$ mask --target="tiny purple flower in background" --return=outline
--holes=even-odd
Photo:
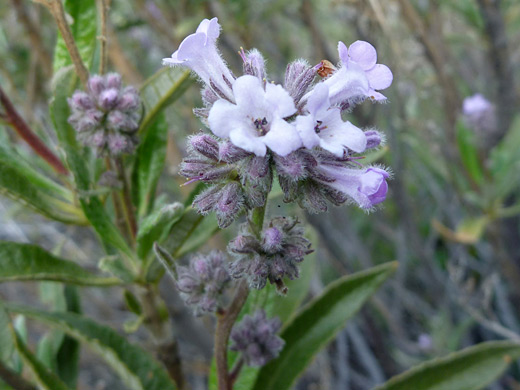
[[[137,90],[133,87],[122,88],[121,75],[112,73],[105,76],[93,75],[88,81],[87,92],[77,91],[67,100],[71,111],[68,121],[78,133],[78,138],[84,145],[96,148],[99,155],[107,154],[114,155],[125,153],[131,153],[135,150],[138,141],[135,135],[138,129],[141,115],[141,104]]]
[[[250,366],[262,366],[278,356],[285,343],[276,333],[280,330],[282,324],[278,317],[268,319],[265,312],[259,308],[252,316],[246,314],[241,321],[233,327],[230,337],[232,344],[230,349],[241,353],[246,364]]]
[[[341,117],[341,110],[337,107],[330,107],[329,90],[326,84],[319,84],[313,91],[308,100],[306,107],[310,115],[300,116],[296,117],[296,127],[301,137],[303,144],[306,148],[311,149],[315,146],[319,146],[339,157],[343,156],[345,147],[355,152],[360,153],[365,150],[367,139],[363,131],[353,125],[349,122],[344,122]]]
[[[220,34],[220,26],[216,17],[210,20],[205,19],[201,22],[195,33],[188,36],[181,43],[178,50],[173,53],[170,58],[163,59],[163,65],[176,66],[184,66],[189,68],[197,74],[205,84],[211,88],[219,97],[233,101],[233,94],[231,88],[234,81],[234,77],[223,60],[216,45],[216,41]]]
[[[258,156],[265,156],[267,148],[282,156],[284,156],[301,147],[301,140],[294,126],[283,119],[296,113],[296,108],[292,99],[282,86],[269,83],[264,88],[261,81],[256,77],[249,75],[238,77],[233,85],[233,92],[235,104],[223,99],[216,101],[209,112],[208,122],[211,130],[214,134],[222,138],[229,138],[234,145]]]
[[[226,262],[225,255],[221,252],[217,251],[213,251],[206,255],[196,255],[190,261],[189,267],[179,266],[177,268],[176,286],[180,293],[182,298],[186,304],[192,307],[195,315],[199,315],[205,313],[214,312],[217,308],[221,295],[231,280],[230,276],[226,268]]]
[[[462,108],[464,118],[467,124],[475,130],[485,133],[489,133],[496,130],[497,121],[495,109],[494,105],[481,94],[476,94],[464,99]]]

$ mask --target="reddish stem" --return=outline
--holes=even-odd
[[[64,175],[68,175],[68,171],[61,161],[41,140],[18,113],[4,91],[0,88],[0,104],[4,107],[6,120],[14,129],[29,145],[34,151],[50,165],[57,172]]]

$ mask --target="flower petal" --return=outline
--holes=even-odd
[[[281,85],[268,83],[266,86],[265,99],[268,104],[274,113],[278,114],[282,118],[288,117],[292,115],[296,112],[296,108],[293,100],[289,94]]]
[[[264,143],[274,152],[283,157],[294,151],[302,146],[302,141],[295,127],[280,118],[275,118],[271,125],[270,131],[262,138]]]
[[[349,60],[355,62],[359,65],[365,70],[369,70],[376,64],[377,60],[377,53],[375,48],[369,43],[365,41],[359,41],[359,40],[350,45],[348,49]]]
[[[177,59],[183,61],[190,60],[194,58],[201,56],[201,51],[205,51],[204,50],[206,39],[206,34],[202,33],[196,33],[188,36],[182,41],[177,52]]]
[[[328,86],[324,83],[320,83],[312,90],[307,103],[307,108],[311,114],[316,116],[320,116],[320,114],[324,114],[326,110],[330,107],[329,90]]]
[[[339,41],[338,44],[338,51],[341,62],[345,65],[347,64],[349,60],[348,49],[346,45],[341,41]]]
[[[295,125],[298,132],[302,141],[304,148],[311,149],[320,144],[320,137],[316,133],[314,129],[316,125],[316,121],[313,115],[309,115],[307,116],[298,116],[295,121]]]
[[[208,41],[211,42],[215,42],[218,37],[219,37],[220,33],[220,26],[218,22],[218,18],[214,17],[211,20],[205,19],[200,23],[198,29],[197,27],[196,33],[202,33],[206,34],[206,40],[205,45]]]
[[[241,128],[234,128],[229,135],[231,142],[236,146],[252,153],[256,155],[261,157],[265,156],[266,152],[266,146],[260,137],[256,137],[246,130]]]
[[[238,123],[238,118],[240,115],[240,111],[237,106],[223,99],[219,99],[214,103],[209,112],[208,121],[211,131],[216,135],[222,138],[226,138],[229,137],[230,133]]]
[[[264,100],[263,97],[265,93],[263,89],[261,81],[256,77],[249,75],[245,75],[236,79],[233,85],[233,92],[235,100],[238,106],[251,112],[255,111],[254,108],[258,108],[260,102]]]
[[[390,69],[386,65],[380,64],[376,64],[373,68],[365,72],[369,81],[371,88],[377,90],[382,90],[388,88],[392,83],[393,79],[393,75]]]
[[[348,148],[356,153],[360,153],[364,151],[366,147],[366,137],[364,132],[349,122],[344,122],[341,118],[341,114],[339,109],[331,109],[325,119],[324,117],[323,124],[328,127],[319,133],[321,147],[340,157],[343,155],[344,148]]]

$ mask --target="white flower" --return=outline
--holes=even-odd
[[[235,104],[223,99],[217,100],[213,105],[209,113],[208,119],[209,127],[214,134],[222,138],[229,138],[234,145],[258,156],[265,156],[267,148],[279,155],[284,156],[301,147],[301,140],[295,127],[283,119],[297,113],[293,100],[282,86],[269,83],[263,88],[261,80],[254,76],[246,75],[236,79],[232,87]]]

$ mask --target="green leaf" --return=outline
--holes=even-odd
[[[180,203],[172,203],[174,204],[167,205],[149,215],[141,222],[137,236],[137,253],[140,259],[144,259],[146,255],[150,252],[155,241],[162,241],[171,229],[172,225],[178,221],[182,217],[184,210],[184,206]]]
[[[16,201],[49,218],[66,223],[80,224],[84,224],[86,221],[82,211],[71,204],[63,200],[63,198],[70,199],[71,193],[29,167],[22,157],[0,145],[0,194],[7,196]]]
[[[117,279],[97,276],[70,261],[58,258],[41,248],[35,245],[11,242],[0,241],[0,257],[1,261],[0,272],[0,282],[19,280],[38,280],[57,281],[81,285],[100,286],[110,286],[122,283]]]
[[[91,176],[82,151],[76,140],[76,135],[74,129],[68,124],[69,110],[67,99],[74,86],[74,78],[70,71],[65,73],[57,83],[54,99],[51,105],[51,114],[56,130],[57,135],[61,146],[65,151],[67,164],[74,176],[76,187],[79,192],[80,202],[85,215],[107,247],[113,246],[118,249],[131,259],[133,258],[133,253],[120,233],[110,219],[98,197],[90,195],[91,187]]]
[[[27,366],[31,368],[36,380],[41,387],[47,390],[69,390],[69,388],[54,374],[41,362],[38,360],[25,344],[22,338],[17,332],[13,330],[13,334],[17,351],[20,355]]]
[[[7,362],[11,358],[14,348],[14,342],[10,328],[11,324],[10,318],[7,312],[0,302],[0,361]]]
[[[149,353],[130,343],[126,339],[110,328],[99,324],[85,317],[72,313],[50,313],[30,308],[10,304],[6,306],[8,310],[26,315],[57,329],[61,330],[85,344],[104,359],[114,370],[131,390],[173,390],[176,388],[162,365],[155,360]]]
[[[396,269],[397,263],[391,262],[339,279],[328,286],[321,295],[303,308],[297,315],[283,330],[281,336],[285,341],[285,345],[279,356],[261,369],[253,389],[258,390],[287,390],[320,350],[327,345],[344,326],[346,321],[355,314],[377,289]]]
[[[70,16],[71,20],[70,28],[81,57],[87,68],[90,68],[92,64],[96,45],[97,23],[96,4],[95,0],[65,0],[64,5],[65,12]],[[61,35],[59,35],[56,44],[54,55],[54,62],[53,67],[55,73],[64,67],[73,64],[64,41]]]
[[[141,219],[153,209],[156,189],[158,181],[163,169],[166,157],[168,126],[164,114],[159,114],[149,128],[136,151],[136,158],[133,170],[132,178],[133,182],[132,188],[133,188],[138,217]]]
[[[145,116],[141,123],[140,132],[146,132],[149,126],[153,123],[160,112],[166,107],[177,99],[195,82],[194,78],[190,76],[190,72],[181,68],[169,68],[165,67],[157,72],[145,81],[140,90],[140,96],[145,108]]]
[[[441,358],[432,360],[415,367],[391,379],[386,383],[376,388],[376,390],[443,390],[447,389],[454,390],[475,390],[482,389],[502,375],[512,361],[520,357],[520,343],[508,341],[493,341],[479,344]]]
[[[505,198],[516,188],[520,185],[518,180],[512,180],[520,169],[520,115],[517,115],[509,131],[497,146],[491,150],[489,157],[490,169],[494,182],[492,186],[489,186],[492,191],[493,198]]]
[[[462,161],[471,178],[479,185],[483,182],[483,173],[482,166],[479,159],[475,138],[475,133],[465,126],[462,120],[459,120],[456,126],[456,134],[457,142]]]

